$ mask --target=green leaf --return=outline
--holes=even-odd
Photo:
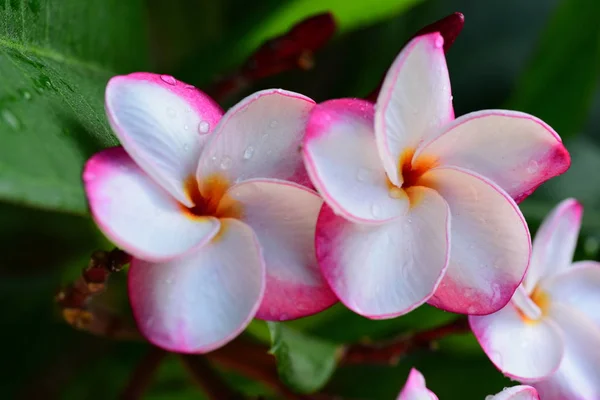
[[[6,1],[0,8],[0,75],[3,79],[0,95],[0,199],[37,207],[83,214],[86,210],[80,175],[85,160],[100,148],[116,144],[104,116],[103,93],[106,82],[114,74],[144,68],[147,59],[143,7],[143,1],[99,0],[75,0],[53,1],[30,0],[26,1]]]
[[[600,13],[600,3],[595,0],[563,0],[550,20],[542,36],[534,58],[519,80],[514,96],[509,102],[509,108],[531,113],[547,122],[563,137],[575,135],[580,131],[587,117],[600,73],[600,25],[597,20]]]
[[[278,372],[283,382],[295,391],[302,393],[312,393],[324,386],[334,372],[338,358],[341,353],[341,347],[326,341],[296,331],[280,323],[268,322],[272,342],[271,353],[277,358]]]

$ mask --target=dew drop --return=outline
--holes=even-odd
[[[172,118],[176,117],[177,113],[176,112],[173,108],[167,108],[167,115]]]
[[[20,121],[13,112],[7,109],[2,109],[0,112],[1,116],[5,123],[15,130],[20,130],[21,128],[21,123]]]
[[[246,160],[247,160],[251,159],[253,155],[255,150],[252,146],[248,146],[245,150],[243,154],[243,158]]]
[[[380,214],[380,206],[376,204],[372,204],[371,207],[371,212],[374,217],[378,217]]]
[[[230,168],[232,164],[232,159],[228,156],[223,156],[221,159],[220,164],[220,168],[224,170],[226,170]]]
[[[261,138],[262,142],[264,142],[268,139],[269,135],[268,133],[264,133]]]
[[[161,75],[161,80],[162,80],[166,83],[171,85],[175,85],[177,81],[176,80],[173,76],[167,75]]]
[[[201,121],[198,126],[198,131],[203,134],[205,134],[209,132],[210,128],[210,124],[206,121]]]
[[[271,127],[269,128],[273,128],[277,127],[278,123],[278,121],[276,120],[272,120],[269,125]]]
[[[532,160],[529,164],[527,169],[528,173],[532,174],[536,173],[539,169],[539,166],[537,162],[538,161]]]
[[[356,175],[356,179],[361,182],[365,181],[368,178],[369,172],[367,169],[361,167],[361,168],[358,169]]]
[[[30,92],[24,89],[19,89],[18,91],[20,96],[25,100],[31,100],[32,96]]]
[[[211,158],[212,162],[215,163],[216,163],[217,159],[217,157],[213,155]]]
[[[186,150],[186,153],[189,149],[189,145],[188,144],[184,144],[183,148],[185,152]]]
[[[187,130],[185,131],[189,130],[189,127],[186,123],[184,126],[184,130]]]

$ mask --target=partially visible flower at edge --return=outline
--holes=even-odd
[[[110,123],[122,146],[105,150],[93,156],[86,164],[83,179],[92,214],[99,227],[113,242],[133,256],[128,275],[129,297],[138,326],[148,340],[165,349],[181,352],[207,352],[224,344],[241,332],[254,316],[268,320],[286,320],[312,314],[330,306],[337,300],[320,275],[314,254],[314,229],[322,200],[311,187],[299,151],[308,114],[314,105],[312,100],[299,94],[281,90],[267,90],[250,95],[223,115],[221,109],[204,93],[169,76],[145,73],[113,77],[106,88],[106,108]]]
[[[575,199],[567,199],[559,204],[546,218],[540,227],[534,240],[531,265],[523,282],[508,305],[496,313],[485,316],[470,316],[469,321],[474,333],[485,352],[498,369],[511,378],[535,386],[543,400],[594,400],[600,397],[600,263],[593,261],[572,262],[581,223],[583,208]]]
[[[438,400],[438,397],[426,387],[425,380],[422,374],[417,370],[413,368],[410,373],[406,383],[396,400]],[[520,385],[506,388],[497,394],[492,396],[486,396],[485,400],[539,400],[539,396],[534,388],[526,385]]]
[[[541,120],[521,112],[498,110],[477,111],[454,119],[449,76],[443,49],[444,39],[438,32],[416,37],[400,52],[387,74],[376,104],[357,99],[331,100],[318,105],[311,112],[303,149],[306,166],[313,183],[325,200],[317,225],[316,242],[317,256],[323,274],[342,302],[353,311],[373,319],[389,318],[404,314],[426,302],[448,311],[480,315],[492,313],[506,305],[523,278],[529,262],[531,246],[528,228],[516,203],[529,195],[543,182],[566,171],[570,164],[570,158],[557,133]]]

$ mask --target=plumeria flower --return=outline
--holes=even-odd
[[[486,316],[470,317],[471,327],[480,344],[493,363],[506,375],[518,381],[530,383],[535,386],[544,400],[585,400],[600,399],[600,263],[593,261],[572,262],[582,217],[582,206],[574,199],[567,199],[558,205],[541,225],[534,241],[531,265],[523,282],[508,305],[496,313]]]
[[[169,350],[183,352],[206,352],[222,345],[237,335],[254,316],[268,320],[285,320],[316,313],[337,301],[320,275],[314,254],[314,230],[322,200],[309,186],[299,150],[308,114],[314,105],[313,101],[301,95],[281,90],[267,90],[250,95],[223,115],[219,107],[205,94],[168,76],[144,73],[111,78],[106,90],[106,108],[110,123],[122,145],[96,154],[86,163],[83,178],[93,218],[108,238],[133,256],[128,276],[130,301],[140,330],[152,343]]]
[[[523,199],[544,181],[565,171],[570,163],[569,155],[557,134],[546,124],[533,116],[519,112],[496,110],[479,111],[454,119],[449,78],[443,49],[444,39],[438,32],[416,37],[401,51],[388,72],[375,105],[359,99],[331,100],[316,106],[311,113],[303,148],[304,159],[312,181],[326,202],[319,216],[316,235],[317,256],[323,274],[342,302],[355,312],[371,318],[389,318],[403,314],[427,301],[440,308],[458,313],[487,314],[502,308],[509,300],[522,279],[529,262],[530,238],[525,221],[515,202]]]
[[[438,397],[426,387],[425,380],[422,374],[417,370],[413,368],[410,372],[409,376],[405,385],[398,397],[397,400],[438,400]],[[485,400],[539,400],[539,396],[534,388],[526,385],[522,385],[506,388],[498,394],[491,396],[487,396]]]

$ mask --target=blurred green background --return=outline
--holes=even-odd
[[[277,87],[300,91],[318,101],[338,97],[363,97],[375,87],[405,41],[420,28],[457,10],[465,14],[465,28],[448,54],[456,115],[487,108],[511,108],[533,113],[548,122],[561,134],[574,159],[568,173],[547,183],[521,205],[533,233],[542,218],[559,200],[574,196],[585,204],[584,224],[576,258],[597,259],[600,242],[600,132],[600,94],[597,83],[600,72],[600,3],[595,0],[478,1],[460,0],[265,0],[254,2],[238,0],[6,0],[0,7],[0,268],[2,371],[0,377],[2,398],[35,399],[118,399],[133,369],[150,349],[144,343],[118,343],[75,331],[61,321],[52,298],[60,286],[76,278],[95,248],[110,249],[89,218],[79,178],[84,160],[100,148],[115,144],[103,114],[103,90],[109,76],[141,70],[166,73],[202,88],[242,63],[263,41],[288,29],[292,24],[318,12],[331,11],[339,23],[336,37],[316,55],[315,67],[309,71],[291,71],[255,83],[249,90]],[[444,340],[437,351],[416,352],[396,366],[339,368],[325,390],[354,399],[394,399],[412,366],[418,367],[440,399],[480,399],[512,384],[493,368],[470,334]],[[427,306],[398,319],[371,322],[337,306],[320,315],[291,323],[291,327],[337,343],[389,337],[442,323],[455,317]],[[197,399],[202,398],[175,356],[168,356],[144,399]],[[260,385],[224,372],[233,385],[249,393],[262,393]],[[122,276],[111,282],[112,305],[126,302]],[[250,332],[258,338],[269,339],[263,322],[254,323]],[[237,101],[245,92],[230,100]]]

